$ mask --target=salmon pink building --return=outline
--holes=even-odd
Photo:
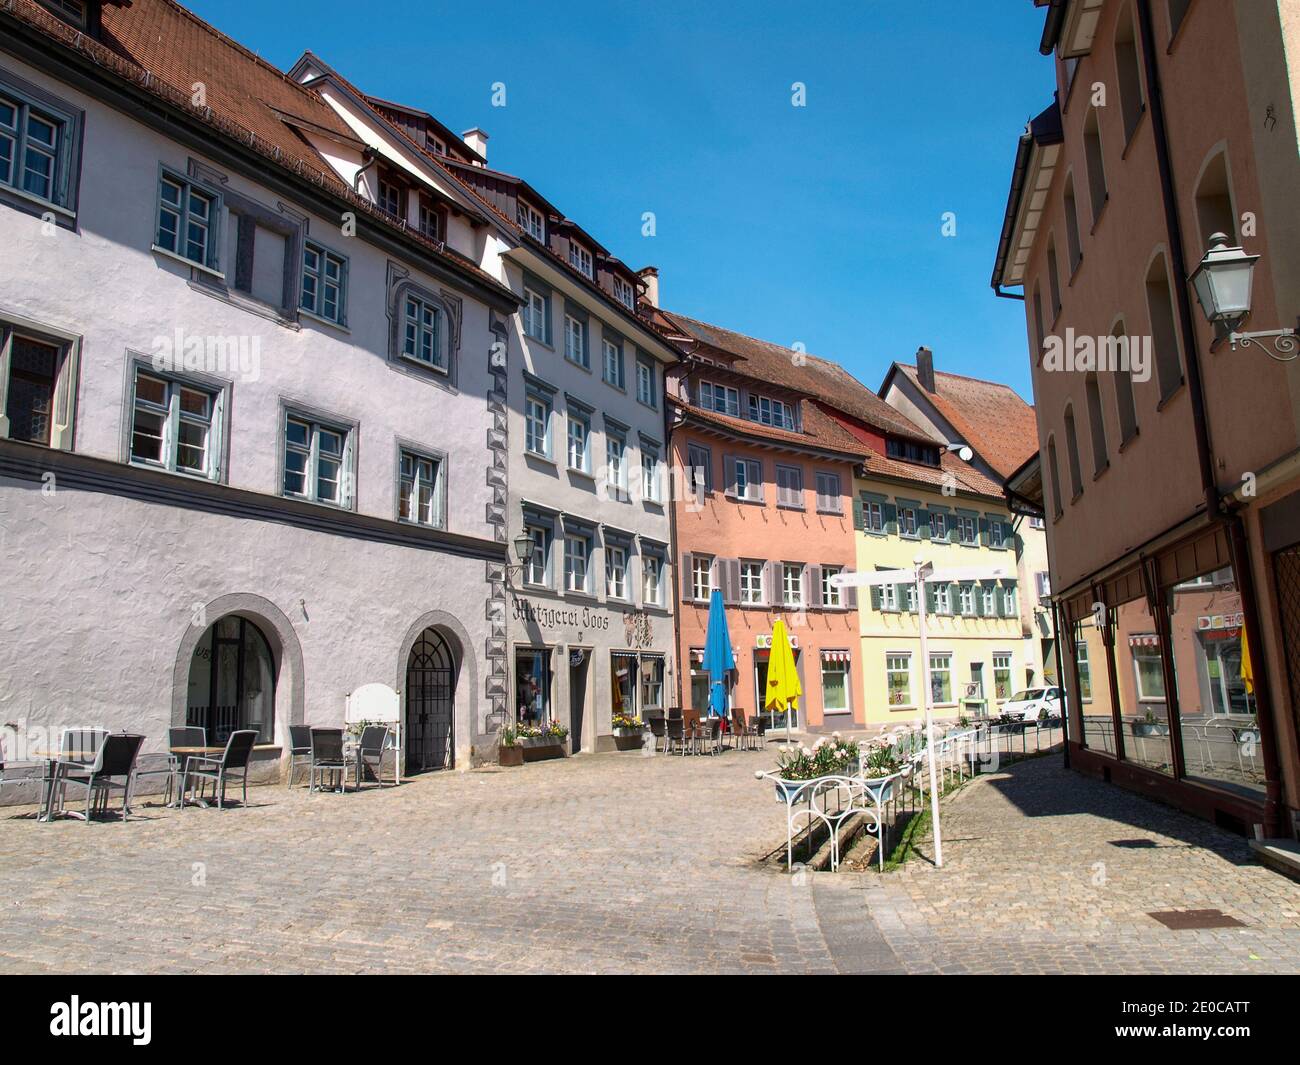
[[[864,720],[857,593],[833,586],[832,577],[856,568],[853,516],[854,472],[863,452],[860,444],[789,381],[797,352],[673,314],[665,323],[691,353],[667,380],[672,419],[671,451],[678,570],[679,706],[706,707],[709,677],[701,671],[711,592],[721,590],[737,665],[729,689],[731,705],[765,717],[769,727],[784,727],[786,718],[762,710],[771,633],[778,617],[789,627],[804,695],[790,723],[796,730],[822,732],[860,727]]]

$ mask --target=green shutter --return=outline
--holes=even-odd
[[[871,598],[871,606],[873,611],[880,612],[881,608],[881,599],[882,595],[880,586],[870,586]]]
[[[884,530],[887,535],[898,535],[899,528],[898,523],[897,506],[894,504],[886,503],[883,507]]]
[[[918,536],[922,539],[927,540],[931,539],[930,512],[928,509],[919,509],[917,512],[917,520],[918,524],[917,529]]]
[[[932,614],[936,613],[937,592],[937,585],[932,583],[926,582],[924,586],[925,590],[925,596],[926,610],[928,614]]]
[[[853,520],[855,530],[863,531],[865,528],[864,504],[862,498],[858,497],[853,500]]]
[[[986,547],[990,547],[990,531],[988,519],[982,517],[978,519],[978,536],[980,545]]]

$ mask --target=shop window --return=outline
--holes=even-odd
[[[1075,659],[1076,665],[1076,680],[1072,690],[1079,698],[1082,725],[1081,740],[1084,747],[1114,757],[1117,751],[1112,701],[1107,672],[1106,632],[1095,624],[1090,614],[1077,628]],[[1092,675],[1092,662],[1097,663],[1100,673],[1094,686]]]
[[[886,667],[888,702],[891,711],[915,706],[912,692],[911,665],[911,654],[902,653],[886,655]]]
[[[639,712],[637,702],[638,660],[635,652],[612,651],[611,656],[611,714],[635,717]]]
[[[933,653],[930,656],[930,679],[932,702],[932,706],[942,706],[954,704],[952,673],[952,658],[951,654]]]
[[[649,711],[662,710],[664,706],[665,680],[666,663],[664,657],[652,655],[642,655],[640,667],[640,712],[644,714]]]
[[[1162,641],[1145,599],[1136,599],[1121,605],[1117,610],[1114,650],[1118,689],[1113,696],[1118,705],[1127,760],[1159,772],[1172,773],[1172,754],[1162,660]]]
[[[844,714],[851,713],[850,691],[850,670],[849,653],[845,651],[824,651],[822,655],[821,674],[823,709],[823,714]]]
[[[999,653],[992,656],[995,699],[1001,701],[1010,698],[1012,691],[1012,655],[1008,653]]]
[[[516,711],[517,721],[525,724],[542,725],[552,721],[550,650],[544,649],[523,649],[516,652],[515,663],[517,696],[516,701]]]
[[[1242,597],[1231,566],[1174,586],[1166,595],[1173,641],[1173,664],[1176,677],[1183,762],[1187,779],[1231,790],[1256,801],[1262,797],[1265,785],[1263,761],[1259,747],[1256,697],[1254,693],[1252,653],[1245,635]]]

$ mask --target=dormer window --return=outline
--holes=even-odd
[[[635,293],[634,286],[621,276],[613,275],[613,288],[616,298],[629,309],[635,310]]]
[[[698,400],[701,407],[709,410],[739,418],[739,394],[737,389],[705,381],[698,384]]]
[[[751,394],[749,398],[749,416],[750,420],[782,429],[794,430],[795,426],[792,408],[785,402]]]
[[[517,200],[517,222],[522,229],[540,243],[545,241],[544,221],[542,215],[528,204],[521,200]]]
[[[890,438],[886,442],[886,453],[888,458],[923,464],[936,467],[940,465],[938,448],[913,441]]]
[[[418,223],[420,233],[431,240],[438,241],[446,241],[446,210],[431,197],[422,193],[419,198],[419,216]]]
[[[590,251],[580,245],[571,242],[569,246],[569,263],[586,277],[593,278],[593,259]]]
[[[83,30],[89,29],[89,0],[40,0],[41,5],[63,20]]]

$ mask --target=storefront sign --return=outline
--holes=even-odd
[[[766,635],[760,634],[756,636],[756,648],[762,650],[770,650],[772,645],[772,636],[769,634]],[[788,637],[790,645],[793,649],[799,649],[798,636],[791,634]]]
[[[535,625],[545,629],[574,629],[582,631],[608,631],[610,627],[610,613],[586,606],[578,607],[541,605],[515,596],[513,600],[513,620]]]
[[[1244,615],[1240,613],[1206,616],[1199,616],[1197,620],[1198,631],[1237,629],[1244,624]]]

